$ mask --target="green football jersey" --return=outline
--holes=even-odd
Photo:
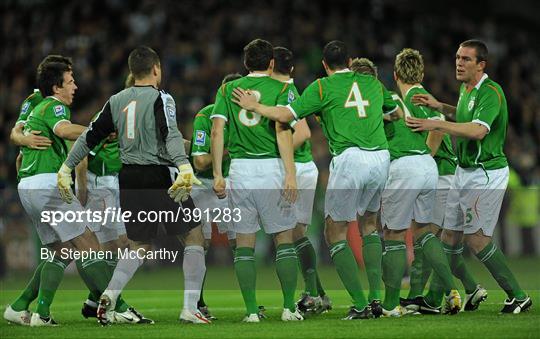
[[[195,115],[193,126],[193,133],[191,143],[191,157],[199,155],[210,154],[211,150],[211,137],[212,121],[210,118],[214,107],[214,103],[205,107]],[[230,157],[224,155],[222,162],[222,170],[224,178],[228,176],[230,165]],[[213,170],[211,166],[210,168],[202,172],[197,172],[197,176],[210,179],[213,179]],[[228,127],[226,123],[224,130],[224,148],[227,149],[228,137]]]
[[[114,175],[119,173],[119,172],[122,167],[122,163],[120,159],[120,153],[118,141],[118,137],[110,141],[109,138],[105,139],[90,151],[88,158],[88,170],[98,176]],[[99,113],[92,118],[93,122],[98,117]]]
[[[444,135],[438,150],[434,157],[437,164],[439,175],[453,175],[455,172],[457,164],[457,158],[454,151],[450,137],[448,134],[444,134]],[[412,96],[416,94],[431,94],[421,86],[410,88],[406,96],[405,102],[411,111],[416,110],[414,111],[420,110],[426,114],[429,119],[445,119],[443,115],[437,111],[424,106],[417,106],[412,103]],[[424,132],[426,138],[427,140],[428,132]]]
[[[22,147],[23,160],[18,175],[19,179],[43,173],[55,173],[59,170],[67,155],[68,149],[65,140],[57,136],[53,131],[55,126],[62,121],[70,121],[71,115],[69,107],[54,97],[46,97],[34,108],[28,117],[25,127],[25,131],[41,131],[40,135],[46,137],[52,141],[52,145],[44,150],[37,150],[26,147]]]
[[[294,161],[300,163],[305,163],[309,162],[313,160],[311,149],[311,142],[308,138],[299,148],[295,149],[294,156]],[[289,104],[293,102],[297,98],[300,96],[298,91],[291,78],[291,82],[287,82],[291,85],[289,86],[287,99]]]
[[[397,106],[392,100],[385,102],[383,94],[384,88],[381,82],[371,75],[359,74],[348,69],[344,69],[330,76],[319,79],[310,84],[298,99],[293,102],[288,106],[298,120],[313,114],[318,115],[324,133],[328,141],[331,155],[338,155],[348,148],[355,147],[370,151],[389,149],[383,126],[383,113],[389,113],[397,110]]]
[[[390,151],[390,159],[393,160],[403,157],[413,155],[429,154],[430,152],[429,148],[426,144],[426,139],[424,134],[420,132],[413,132],[405,123],[405,119],[401,119],[394,121],[384,121],[384,131],[388,140],[388,144]],[[397,105],[400,107],[406,117],[410,116],[418,118],[427,118],[426,114],[419,106],[415,106],[410,103],[411,92],[415,92],[414,87],[406,93],[405,101],[401,99],[397,93],[393,92],[388,92]]]
[[[24,123],[27,121],[28,117],[31,112],[43,99],[43,97],[38,89],[34,89],[34,92],[25,99],[22,104],[21,107],[18,119],[17,118],[16,124],[20,123]]]
[[[217,93],[214,107],[211,118],[219,117],[225,119],[229,125],[229,135],[228,146],[229,154],[232,159],[239,158],[255,159],[270,158],[278,158],[280,157],[276,139],[275,124],[273,121],[255,112],[248,111],[235,104],[231,101],[233,89],[237,87],[255,92],[258,96],[261,103],[268,106],[287,105],[288,87],[290,85],[271,78],[268,75],[253,73],[231,82],[222,85]]]
[[[484,125],[489,131],[482,140],[473,140],[466,138],[458,137],[456,142],[458,161],[460,167],[465,168],[476,168],[481,167],[487,170],[492,170],[502,168],[508,166],[507,160],[503,150],[508,124],[508,115],[506,98],[500,85],[488,78],[486,73],[476,86],[470,90],[466,90],[466,85],[462,84],[460,90],[460,96],[457,106],[456,117],[457,123],[475,122]]]

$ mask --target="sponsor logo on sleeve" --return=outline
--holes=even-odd
[[[196,130],[196,132],[195,145],[200,146],[204,146],[206,141],[206,132],[202,130]]]
[[[58,105],[54,107],[54,112],[56,117],[58,117],[62,116],[66,114],[65,107],[62,105]]]

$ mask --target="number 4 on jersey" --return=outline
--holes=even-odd
[[[344,107],[348,108],[352,107],[356,107],[360,118],[367,118],[366,107],[370,105],[368,100],[363,100],[358,84],[355,81],[352,86],[346,101]]]

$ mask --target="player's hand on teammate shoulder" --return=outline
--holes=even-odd
[[[183,202],[187,200],[190,194],[193,184],[200,185],[202,184],[196,177],[190,164],[183,164],[178,167],[179,171],[178,175],[175,181],[168,191],[170,196],[174,201],[178,203]]]
[[[60,195],[62,200],[69,204],[73,201],[73,194],[71,188],[72,183],[73,183],[71,175],[72,169],[71,169],[63,163],[60,169],[57,174],[57,184]]]
[[[406,120],[406,125],[414,131],[414,132],[427,131],[435,130],[437,127],[437,120],[425,119],[418,118],[412,117],[407,117]]]
[[[222,177],[216,177],[214,178],[213,189],[216,195],[219,199],[224,199],[226,196],[226,183],[225,179],[221,176]]]
[[[52,145],[52,141],[46,137],[38,135],[43,131],[36,130],[32,130],[32,131],[25,132],[24,140],[24,144],[29,148],[39,150],[44,150],[51,146]]]
[[[232,91],[233,98],[230,100],[240,106],[244,109],[251,111],[255,110],[256,105],[258,101],[257,95],[251,91],[242,89],[237,87]]]
[[[414,105],[425,106],[435,110],[440,111],[442,110],[442,103],[440,102],[431,95],[429,94],[415,94],[411,99],[411,101]]]

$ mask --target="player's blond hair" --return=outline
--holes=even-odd
[[[373,62],[367,58],[356,58],[352,60],[350,68],[353,71],[360,74],[367,74],[372,75],[376,77],[378,76],[377,68]]]
[[[414,49],[409,48],[405,48],[397,55],[395,61],[394,70],[396,74],[398,79],[407,84],[412,84],[421,83],[423,79],[424,75],[424,67],[423,58],[419,51]]]

